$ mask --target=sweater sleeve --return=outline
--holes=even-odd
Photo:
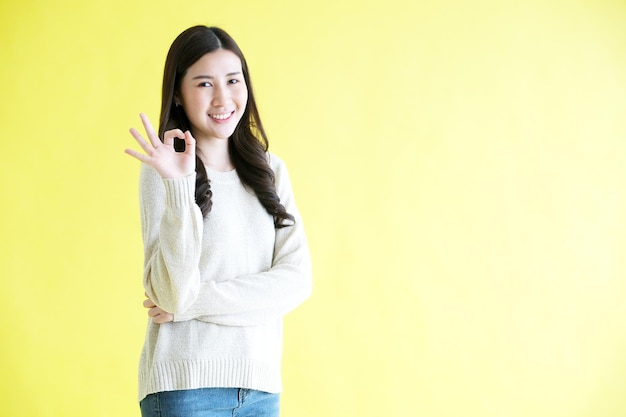
[[[151,300],[164,310],[175,314],[188,309],[193,303],[198,295],[200,284],[199,261],[203,224],[200,209],[195,203],[195,174],[181,179],[162,179],[155,170],[144,164],[141,169],[140,178],[140,202],[142,233],[144,245],[144,274],[143,281],[145,290]]]
[[[173,315],[176,322],[194,319],[222,325],[237,326],[250,326],[257,325],[280,318],[295,308],[310,296],[312,289],[312,271],[309,249],[301,217],[295,203],[290,180],[285,165],[273,155],[276,160],[273,167],[275,173],[277,193],[287,212],[294,216],[295,222],[292,226],[275,229],[275,240],[272,267],[267,271],[238,277],[225,281],[211,281],[202,283],[195,303],[185,313]]]

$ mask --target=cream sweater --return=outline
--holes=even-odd
[[[174,322],[159,325],[149,321],[139,369],[139,400],[153,392],[210,387],[232,387],[253,389],[276,393],[281,391],[282,317],[309,297],[311,290],[311,261],[301,218],[296,207],[288,174],[284,163],[272,153],[267,155],[275,175],[277,192],[283,205],[295,218],[295,225],[275,230],[272,216],[268,214],[254,193],[243,185],[235,171],[223,172],[208,170],[213,196],[213,207],[205,220],[195,202],[195,174],[182,179],[164,180],[149,166],[143,164],[140,175],[140,210],[145,253],[144,286],[149,297],[161,308],[174,314]]]

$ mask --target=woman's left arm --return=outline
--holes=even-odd
[[[311,295],[312,289],[312,270],[310,254],[302,220],[294,200],[292,188],[288,173],[282,161],[272,155],[275,175],[277,192],[288,213],[294,216],[295,224],[275,230],[276,234],[272,267],[267,271],[239,277],[225,281],[211,281],[202,283],[196,301],[187,311],[174,316],[174,321],[183,321],[193,319],[224,325],[237,326],[248,326],[261,324],[281,317],[294,309]]]

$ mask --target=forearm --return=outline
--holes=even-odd
[[[267,272],[235,278],[227,281],[218,282],[212,281],[201,284],[197,299],[190,308],[182,313],[174,315],[174,321],[184,321],[194,319],[218,324],[236,326],[248,326],[261,324],[282,317],[294,309],[309,297],[312,290],[312,286],[310,262],[308,260],[298,265],[280,265]]]
[[[169,312],[174,313],[186,310],[196,299],[200,285],[199,263],[202,234],[202,217],[194,199],[194,175],[183,179],[175,180],[148,179],[143,182],[141,206],[142,210],[142,222],[145,248],[144,285],[146,293],[158,306]]]

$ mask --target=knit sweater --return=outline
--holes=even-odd
[[[290,180],[284,163],[272,153],[267,156],[274,172],[277,193],[286,210],[296,218],[293,226],[275,229],[273,219],[261,204],[253,191],[243,185],[235,171],[221,172],[206,169],[211,183],[213,207],[207,218],[203,218],[195,199],[195,174],[181,179],[164,179],[151,167],[142,164],[140,176],[140,201],[142,232],[145,252],[144,285],[146,293],[157,306],[174,315],[174,322],[159,324],[149,321],[139,367],[139,400],[153,392],[211,387],[230,387],[254,389],[274,393],[281,392],[282,317],[310,296],[311,288],[311,265],[309,251],[301,219],[294,200]]]

